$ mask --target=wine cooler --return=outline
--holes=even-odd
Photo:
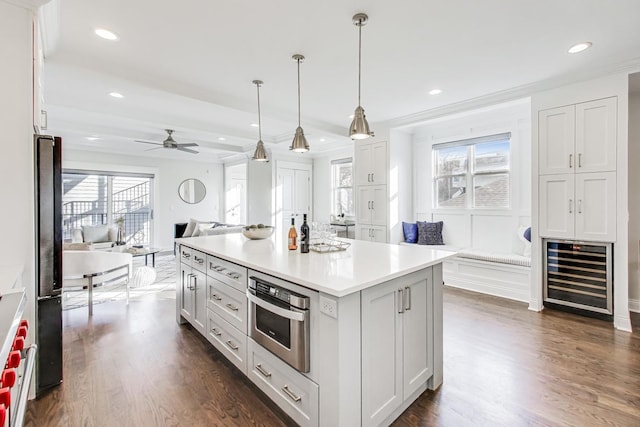
[[[613,284],[612,243],[600,243],[552,240],[544,239],[544,305],[554,305],[560,308],[565,307],[578,310],[586,314],[590,313],[611,316],[613,312]]]

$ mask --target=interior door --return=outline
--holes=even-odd
[[[247,168],[245,163],[234,165],[225,165],[225,222],[228,224],[247,224],[246,210],[247,202]]]
[[[286,167],[278,166],[277,171],[277,186],[276,197],[278,221],[282,226],[284,230],[288,229],[291,224],[291,218],[294,219],[296,228],[299,228],[302,223],[304,214],[310,215],[311,209],[312,192],[311,183],[311,174],[310,165],[301,165],[297,168],[296,165],[287,165]]]

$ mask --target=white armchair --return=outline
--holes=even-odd
[[[111,247],[117,241],[117,227],[106,225],[97,225],[93,226],[84,226],[80,229],[72,229],[72,243],[91,243],[94,249],[102,249]]]
[[[89,316],[93,315],[93,289],[97,287],[124,283],[126,291],[126,303],[129,304],[129,293],[128,284],[132,271],[132,255],[128,253],[99,251],[69,251],[63,251],[63,290],[88,290],[88,308]]]

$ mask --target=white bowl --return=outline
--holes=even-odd
[[[273,234],[274,228],[273,226],[266,226],[263,228],[254,228],[250,229],[242,228],[242,234],[246,237],[253,240],[263,239],[268,238]]]

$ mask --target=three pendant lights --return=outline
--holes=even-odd
[[[368,16],[363,13],[358,13],[352,17],[353,24],[358,27],[359,38],[358,47],[358,104],[355,110],[353,120],[349,128],[349,136],[355,140],[366,139],[372,135],[363,109],[360,104],[361,92],[361,33],[362,27],[368,22]],[[290,147],[291,151],[303,153],[310,149],[300,122],[300,63],[304,61],[305,57],[300,54],[296,54],[291,57],[297,63],[298,89],[298,123],[293,140]],[[260,97],[259,88],[264,83],[258,79],[253,81],[257,88],[259,141],[257,143],[256,149],[252,159],[258,161],[268,161],[268,157],[261,136]]]

